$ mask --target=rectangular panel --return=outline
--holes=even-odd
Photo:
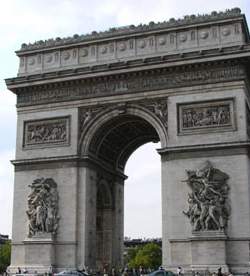
[[[48,119],[28,121],[24,122],[23,148],[28,148],[47,147],[56,146],[69,145],[70,139],[70,116],[66,117],[61,117]]]
[[[182,104],[178,104],[178,134],[194,134],[203,132],[207,133],[213,131],[215,132],[220,131],[229,131],[235,130],[234,108],[233,99],[227,99],[225,100],[216,101]]]

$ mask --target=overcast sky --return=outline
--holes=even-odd
[[[10,0],[1,2],[0,15],[0,59],[1,63],[0,78],[0,131],[1,135],[0,146],[0,233],[11,235],[13,188],[13,168],[9,160],[14,159],[15,145],[16,114],[15,107],[15,96],[5,88],[4,78],[17,76],[18,60],[15,55],[14,51],[19,49],[22,43],[27,43],[50,38],[71,36],[75,34],[82,34],[125,25],[164,21],[172,17],[179,18],[185,15],[209,13],[214,10],[219,11],[235,7],[240,7],[250,23],[250,0],[186,0],[180,1],[172,0],[75,0]],[[125,235],[132,237],[161,237],[161,201],[160,168],[160,159],[154,148],[160,145],[148,144],[138,149],[130,158],[125,171],[129,177],[125,187]]]

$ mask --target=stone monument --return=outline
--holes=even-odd
[[[161,142],[160,154],[162,171],[163,266],[174,271],[180,265],[185,271],[198,270],[216,271],[220,266],[225,271],[231,270],[236,275],[250,270],[250,176],[249,172],[250,104],[249,76],[250,68],[250,39],[245,16],[236,8],[222,12],[213,12],[208,15],[186,16],[182,19],[144,25],[113,28],[108,31],[64,38],[51,39],[23,45],[17,54],[20,60],[18,76],[6,80],[7,88],[17,95],[17,132],[16,159],[12,161],[15,171],[11,272],[15,272],[17,267],[26,268],[30,271],[45,272],[52,268],[57,271],[87,267],[93,269],[119,267],[123,265],[124,184],[126,179],[124,168],[129,157],[137,148],[148,142]]]

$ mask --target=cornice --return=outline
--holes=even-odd
[[[73,161],[78,162],[79,160],[79,156],[77,155],[68,155],[66,156],[61,156],[47,157],[39,158],[25,159],[21,159],[11,160],[11,162],[15,167],[23,165],[40,164],[45,163],[62,162],[71,162]]]
[[[246,141],[224,142],[218,143],[204,144],[200,144],[184,146],[171,146],[157,150],[160,155],[171,154],[185,153],[201,151],[221,150],[234,149],[238,149],[242,148],[245,149],[249,149],[250,147],[250,139]]]
[[[80,79],[111,75],[127,72],[133,72],[151,69],[166,67],[168,68],[178,66],[194,66],[198,66],[198,63],[211,62],[234,59],[241,59],[245,62],[250,61],[250,44],[246,45],[218,48],[200,51],[196,51],[187,53],[181,53],[169,55],[160,55],[148,58],[144,58],[127,61],[122,61],[104,64],[100,65],[86,66],[70,69],[37,74],[26,76],[22,76],[6,79],[6,84],[9,90],[13,92],[18,88],[35,85],[40,85],[44,83],[48,84],[58,82],[76,80]]]
[[[11,160],[11,162],[15,167],[15,171],[36,170],[56,168],[75,167],[94,167],[105,171],[121,179],[125,180],[128,177],[120,170],[114,171],[114,168],[105,163],[91,155],[80,156],[78,155],[69,155],[65,156],[61,156],[47,157],[27,159],[21,159]]]
[[[37,86],[30,86],[19,88],[14,92],[17,94],[17,107],[34,105],[78,100],[90,98],[94,98],[112,96],[118,96],[135,93],[181,87],[185,87],[223,82],[229,82],[243,80],[247,78],[245,66],[237,62],[229,61],[231,62],[198,64],[194,67],[184,66],[174,68],[161,68],[122,74],[107,76],[103,76],[87,79],[50,83]]]

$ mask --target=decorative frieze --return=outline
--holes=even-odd
[[[179,134],[193,134],[197,133],[214,131],[227,130],[235,130],[234,108],[234,104],[233,99],[226,99],[224,100],[215,101],[184,104],[178,105],[178,124],[179,122],[178,130]]]
[[[192,226],[192,231],[211,231],[218,230],[223,231],[226,229],[231,210],[230,206],[228,202],[229,186],[227,183],[229,176],[225,173],[220,170],[213,167],[211,163],[208,160],[202,167],[195,170],[187,170],[187,180],[183,181],[187,183],[191,190],[191,193],[188,194],[188,201],[189,207],[187,211],[183,211],[184,215],[188,217]]]
[[[57,118],[46,119],[40,120],[28,121],[24,122],[24,132],[23,147],[28,148],[52,146],[63,145],[69,145],[70,131],[69,126],[70,128],[70,117],[59,117]]]
[[[211,83],[222,81],[231,81],[236,79],[245,78],[245,72],[243,67],[236,65],[227,67],[211,68],[186,71],[187,70],[171,72],[167,70],[144,72],[137,75],[124,75],[121,77],[99,78],[84,82],[79,85],[79,84],[62,87],[60,82],[60,87],[40,89],[29,91],[21,91],[17,93],[17,105],[22,106],[47,103],[82,99],[87,98],[114,95],[118,95],[126,93],[132,93],[165,89],[176,87],[187,86]]]

